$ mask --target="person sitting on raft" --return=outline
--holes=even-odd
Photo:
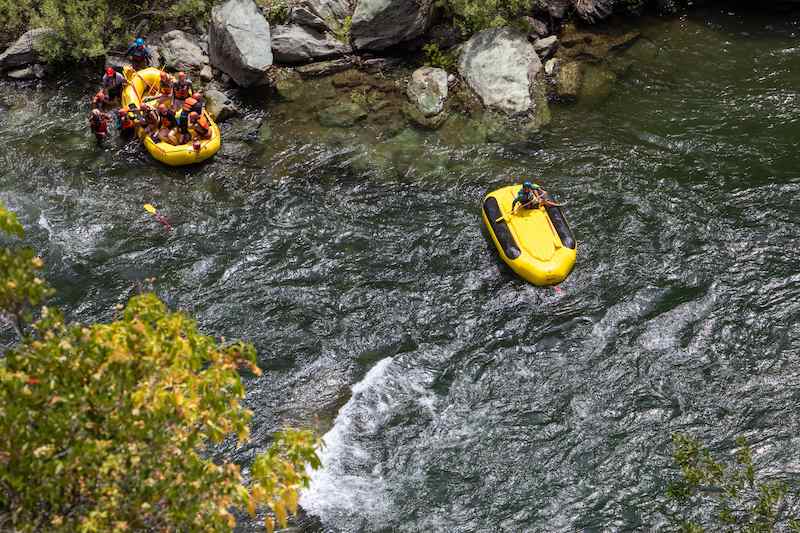
[[[204,140],[211,139],[211,128],[210,124],[204,115],[199,114],[196,112],[191,112],[189,115],[189,123],[193,130],[197,138]]]
[[[192,84],[191,80],[187,79],[185,73],[181,71],[177,74],[177,78],[173,86],[173,109],[176,111],[182,107],[184,102],[192,93]]]
[[[135,39],[134,43],[127,50],[126,55],[131,61],[135,70],[140,70],[148,66],[151,59],[151,55],[145,44],[144,39],[140,37]]]
[[[92,109],[105,110],[110,101],[110,100],[104,89],[100,89],[94,96],[92,100]]]
[[[93,109],[89,118],[89,125],[92,132],[94,134],[98,144],[101,144],[108,134],[108,124],[109,116],[97,109]]]
[[[173,96],[173,89],[174,81],[172,77],[166,72],[162,71],[160,75],[160,96],[158,102],[160,104],[170,104]]]
[[[142,115],[142,119],[139,124],[144,128],[147,135],[150,135],[154,142],[158,142],[159,120],[160,118],[158,112],[147,104],[142,104],[141,109]]]
[[[174,111],[166,106],[165,104],[159,104],[158,109],[159,122],[158,125],[159,129],[158,134],[158,138],[163,142],[170,144],[177,144],[177,122]]]
[[[198,114],[202,114],[203,109],[205,102],[205,100],[201,92],[194,92],[194,93],[184,101],[182,108],[184,112],[194,112]]]
[[[542,205],[555,205],[545,197],[549,194],[540,187],[540,186],[529,181],[525,181],[521,189],[512,203],[512,212],[515,208],[517,203],[521,204],[523,208],[530,209],[537,209]]]
[[[102,85],[110,100],[115,100],[121,97],[122,90],[126,82],[126,81],[123,75],[116,71],[112,67],[108,67],[105,72],[104,76],[102,78]]]

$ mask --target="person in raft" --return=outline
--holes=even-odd
[[[101,144],[108,137],[108,125],[109,117],[98,109],[93,109],[89,118],[89,125],[92,132],[94,134],[98,144]]]
[[[538,209],[541,205],[548,206],[557,205],[548,199],[548,193],[538,185],[526,180],[512,203],[512,212],[516,207],[517,203],[521,204],[523,208],[530,209]]]
[[[102,86],[110,100],[115,100],[121,97],[122,90],[126,82],[126,81],[123,75],[116,71],[111,67],[108,66],[102,79]]]
[[[144,38],[136,38],[133,44],[128,48],[126,55],[131,61],[135,70],[140,70],[148,66],[151,59],[151,55],[145,44]]]
[[[176,80],[173,85],[173,109],[176,111],[182,108],[184,101],[192,95],[192,84],[191,80],[187,78],[185,73],[181,71],[182,72],[178,72]]]
[[[162,71],[160,74],[160,96],[158,100],[158,104],[164,104],[171,105],[174,81],[172,77],[166,72]]]

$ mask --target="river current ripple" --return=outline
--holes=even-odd
[[[271,141],[263,144],[252,133],[281,110],[248,105],[246,117],[224,124],[225,146],[213,162],[193,170],[164,170],[132,146],[95,150],[83,132],[86,104],[74,101],[85,89],[69,82],[52,89],[0,86],[0,198],[21,215],[32,244],[43,253],[61,305],[73,319],[103,320],[153,276],[157,293],[173,307],[191,312],[208,333],[255,342],[265,376],[248,379],[247,405],[255,411],[254,443],[243,450],[221,449],[244,465],[284,425],[316,426],[325,433],[324,464],[301,503],[328,531],[612,531],[658,529],[665,485],[672,474],[670,435],[683,430],[705,439],[719,454],[732,450],[737,435],[752,441],[757,463],[794,484],[797,475],[800,331],[799,158],[800,48],[797,18],[710,11],[672,20],[653,20],[644,26],[645,37],[630,53],[631,66],[607,101],[555,109],[553,125],[536,137],[518,144],[447,145],[434,134],[405,132],[405,141],[366,141],[355,132],[324,139],[300,135],[290,121],[274,124]],[[481,232],[481,196],[518,175],[540,177],[568,206],[565,211],[579,242],[578,266],[559,290],[530,287],[509,273]],[[140,208],[147,201],[157,203],[176,229],[169,235]]]

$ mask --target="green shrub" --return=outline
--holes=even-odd
[[[347,15],[340,25],[336,20],[329,20],[327,21],[333,32],[335,38],[344,44],[348,44],[350,40],[351,27],[352,23],[352,17]]]
[[[265,15],[268,21],[272,24],[286,24],[289,20],[290,6],[287,0],[258,0],[258,2],[264,9]]]
[[[460,30],[466,33],[473,33],[484,29],[504,26],[518,16],[530,10],[532,6],[532,0],[446,0],[445,10],[450,13]]]
[[[423,51],[425,55],[425,64],[428,66],[440,68],[449,71],[454,70],[456,63],[456,59],[451,53],[442,51],[436,43],[429,43],[423,46]]]

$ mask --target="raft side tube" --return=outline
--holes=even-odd
[[[497,221],[497,219],[503,216],[497,201],[495,198],[490,196],[484,202],[484,211],[493,232],[497,240],[500,244],[506,256],[511,260],[517,259],[521,254],[520,249],[504,220]]]
[[[560,207],[554,206],[546,206],[546,211],[561,241],[563,246],[572,249],[576,249],[576,243],[572,232]]]

